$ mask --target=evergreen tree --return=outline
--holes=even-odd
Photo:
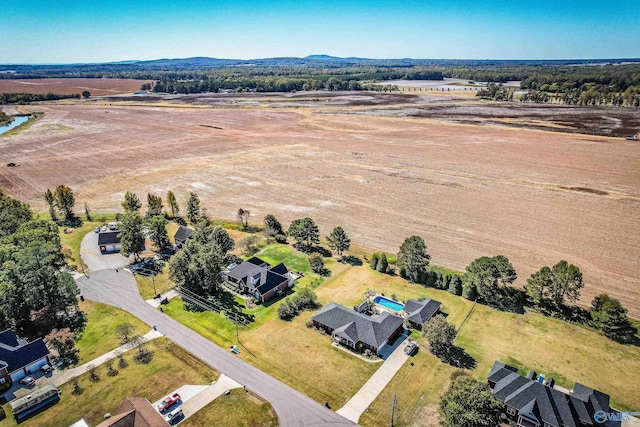
[[[454,275],[451,280],[448,289],[449,292],[455,295],[461,295],[462,293],[462,282],[461,278],[457,275]]]
[[[57,219],[55,209],[55,199],[53,194],[50,189],[47,189],[44,194],[44,199],[46,202],[49,208],[49,212],[51,219],[54,223]]]
[[[468,279],[473,282],[477,291],[479,297],[486,301],[490,301],[496,294],[500,285],[511,284],[517,277],[515,270],[507,258],[501,255],[491,257],[484,256],[473,261],[467,267]]]
[[[125,257],[133,254],[136,261],[139,260],[139,254],[145,250],[145,237],[143,231],[144,224],[142,218],[137,211],[131,211],[124,214],[118,228],[118,234],[121,244],[121,252]]]
[[[322,255],[315,253],[311,255],[309,259],[309,263],[310,267],[315,273],[320,274],[323,272],[324,268],[324,260],[322,256]]]
[[[187,201],[186,216],[190,223],[195,224],[201,216],[201,211],[200,202],[199,198],[196,193],[189,191]]]
[[[265,236],[268,240],[278,235],[282,235],[284,234],[281,223],[277,220],[275,216],[271,214],[267,214],[264,219],[263,224],[264,222],[264,230]]]
[[[75,204],[75,200],[73,192],[70,188],[64,185],[58,185],[54,193],[54,197],[55,203],[58,208],[64,214],[65,222],[70,223],[73,221],[74,217],[73,209]]]
[[[169,190],[166,197],[168,205],[171,210],[172,214],[172,218],[175,218],[179,213],[179,206],[176,198],[174,194],[171,190]]]
[[[423,239],[418,236],[411,236],[404,241],[399,250],[397,260],[397,264],[403,277],[415,283],[419,283],[420,279],[424,277],[428,264],[429,266],[430,256],[427,252],[427,249]]]
[[[170,240],[166,228],[167,222],[163,215],[157,215],[152,218],[149,222],[149,238],[154,244],[157,250],[162,250],[170,245]]]
[[[147,202],[148,208],[146,214],[146,218],[152,218],[159,215],[162,215],[162,201],[161,197],[148,193],[147,198]]]
[[[125,194],[123,203],[122,203],[125,213],[135,212],[139,212],[140,208],[141,208],[141,204],[140,200],[135,193],[127,191]]]
[[[595,297],[592,303],[592,308],[590,312],[593,326],[600,330],[609,338],[617,342],[626,343],[632,342],[637,331],[627,316],[627,310],[621,305],[620,301],[606,294],[602,294]]]
[[[329,246],[333,251],[337,252],[338,256],[342,256],[343,251],[349,250],[350,244],[350,240],[346,233],[341,226],[339,226],[334,228],[331,234],[327,237],[327,241]]]
[[[471,281],[467,279],[467,280],[464,281],[463,285],[462,294],[463,298],[468,299],[466,300],[474,301],[476,300],[478,295],[477,292],[476,285]]]
[[[379,257],[378,253],[373,253],[370,262],[370,268],[374,270],[377,270],[377,266],[379,261]]]
[[[376,271],[383,273],[386,273],[388,268],[388,263],[387,258],[385,253],[381,253],[376,267]]]
[[[307,249],[310,249],[313,244],[319,243],[319,232],[318,227],[312,219],[306,216],[305,218],[297,219],[292,222],[287,232],[287,234],[294,238],[299,244],[306,242]]]

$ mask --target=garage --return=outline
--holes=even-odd
[[[108,231],[106,232],[100,232],[98,238],[98,245],[101,253],[114,253],[119,252],[121,248],[121,244],[118,235],[118,231]]]
[[[27,375],[23,372],[25,371],[21,369],[11,374],[11,378],[12,382],[16,382],[26,376]]]
[[[37,371],[43,366],[49,362],[46,360],[48,359],[44,358],[26,367],[28,373],[32,373]]]

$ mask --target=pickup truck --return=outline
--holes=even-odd
[[[171,395],[164,398],[157,407],[158,411],[163,412],[167,411],[169,408],[181,400],[181,396],[177,393],[175,393]]]

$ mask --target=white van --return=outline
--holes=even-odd
[[[165,421],[170,425],[174,425],[178,423],[184,416],[183,412],[181,408],[177,408],[173,410],[170,413],[165,416]]]

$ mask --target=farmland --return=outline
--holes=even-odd
[[[125,190],[163,195],[172,188],[183,207],[187,191],[196,191],[211,216],[233,218],[239,206],[251,210],[253,221],[260,221],[266,212],[275,214],[284,224],[300,216],[314,217],[324,235],[337,225],[345,227],[355,244],[394,253],[405,236],[422,234],[435,263],[460,270],[479,255],[507,255],[519,273],[519,285],[536,269],[564,259],[579,266],[585,275],[584,304],[603,290],[622,301],[633,317],[640,318],[640,273],[637,256],[640,246],[637,219],[640,215],[640,144],[620,138],[534,130],[526,115],[503,120],[500,126],[472,123],[452,123],[437,115],[410,114],[438,101],[405,94],[332,96],[322,93],[281,97],[252,94],[246,97],[190,96],[104,99],[21,107],[46,113],[28,129],[0,139],[0,164],[16,163],[18,167],[0,169],[0,189],[46,211],[41,194],[63,182],[74,189],[79,207],[86,201],[93,212],[117,212]],[[545,121],[548,128],[558,125]]]
[[[8,80],[0,79],[0,92],[13,93],[20,93],[43,94],[51,93],[62,94],[80,94],[84,91],[89,91],[92,96],[111,95],[134,92],[140,89],[141,85],[148,81],[129,79],[104,79],[82,78],[54,78],[50,79],[42,79]]]

